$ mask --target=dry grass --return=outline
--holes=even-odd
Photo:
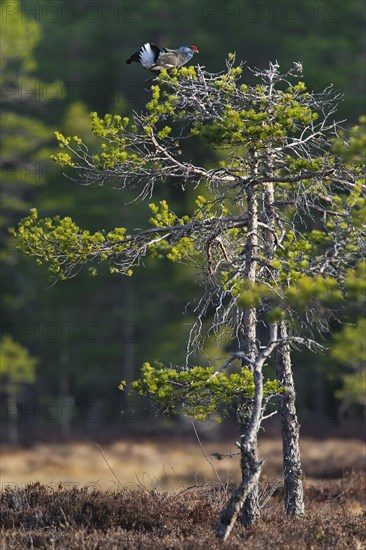
[[[206,480],[216,481],[216,477],[193,436],[185,440],[152,439],[143,441],[121,440],[101,447],[103,453],[121,484],[135,484],[139,479],[150,488],[157,486],[163,490],[173,491]],[[103,490],[116,489],[119,484],[94,443],[66,443],[62,444],[37,444],[30,448],[2,447],[0,469],[2,486],[13,483],[18,485],[34,482],[56,486],[61,482],[68,485],[84,486],[89,485]],[[341,440],[333,439],[322,441],[303,437],[301,444],[302,454],[306,478],[341,478],[344,472],[365,468],[365,446],[360,440]],[[263,439],[260,443],[260,454],[265,460],[263,471],[265,477],[281,477],[282,467],[282,456],[281,441],[277,439]],[[234,458],[226,458],[220,461],[214,460],[215,467],[223,481],[238,479],[238,461]],[[213,453],[218,450],[223,453],[235,450],[231,441],[224,444],[210,441],[203,443],[208,454]]]

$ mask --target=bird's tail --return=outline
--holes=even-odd
[[[161,51],[166,51],[165,49],[161,50],[157,45],[148,43],[146,43],[125,62],[130,65],[133,62],[140,62],[145,68],[150,69],[156,62],[158,58]]]

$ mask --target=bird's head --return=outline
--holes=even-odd
[[[199,51],[197,47],[193,45],[189,47],[193,50],[193,53],[199,53]]]

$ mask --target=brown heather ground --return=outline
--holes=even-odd
[[[85,443],[41,444],[29,449],[3,447],[1,455],[0,532],[0,550],[33,548],[48,549],[188,549],[209,549],[228,548],[297,550],[308,549],[366,549],[365,447],[360,440],[319,440],[303,438],[302,453],[305,473],[306,517],[298,519],[285,518],[283,512],[283,487],[274,482],[281,477],[281,446],[279,440],[265,439],[261,441],[261,456],[266,458],[261,485],[263,507],[261,521],[254,527],[246,530],[238,525],[227,543],[217,541],[214,534],[219,512],[231,489],[220,489],[215,475],[195,440],[181,442],[168,440],[124,441],[103,445],[102,450],[108,465],[95,445]],[[224,484],[233,482],[237,477],[237,460],[227,458],[214,464]],[[204,442],[208,454],[218,450],[225,452],[232,450],[232,445]],[[274,490],[273,496],[266,498]]]

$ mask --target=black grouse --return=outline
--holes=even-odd
[[[176,49],[161,48],[154,44],[146,43],[125,62],[130,65],[133,62],[138,62],[145,68],[153,72],[158,72],[164,69],[169,70],[175,68],[179,68],[187,63],[192,58],[195,53],[199,53],[196,46],[182,46]]]

